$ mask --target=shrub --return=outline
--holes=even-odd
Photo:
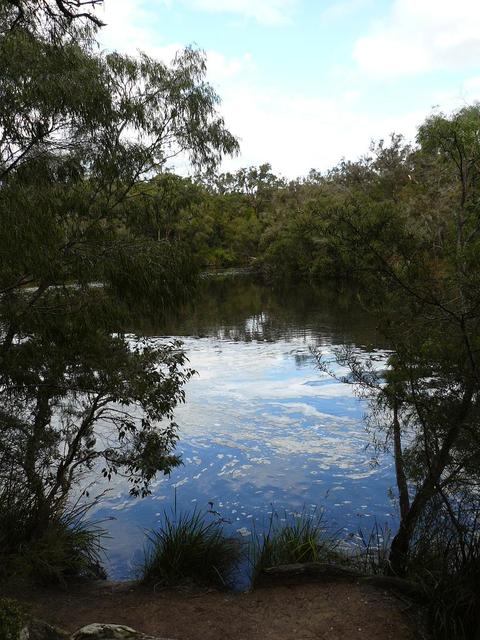
[[[472,640],[478,637],[480,626],[480,555],[478,547],[475,556],[470,558],[466,561],[461,561],[453,571],[446,571],[439,575],[432,574],[422,579],[429,601],[429,614],[433,638],[440,640]]]
[[[472,640],[479,637],[480,631],[480,510],[476,496],[464,497],[457,497],[456,504],[447,508],[441,500],[433,501],[417,529],[415,543],[408,563],[408,577],[421,585],[428,601],[428,611],[432,635],[435,640]]]
[[[13,600],[4,598],[0,598],[0,638],[3,640],[17,640],[25,620],[25,612],[19,604]]]
[[[33,524],[34,506],[21,492],[13,499],[4,492],[0,495],[0,580],[6,580],[12,577],[34,581],[42,584],[61,583],[70,577],[81,576],[105,577],[101,567],[102,547],[102,540],[106,532],[96,522],[89,522],[85,519],[86,513],[92,505],[75,506],[63,514],[52,516],[46,528],[40,535],[36,535]]]
[[[240,548],[238,542],[224,536],[222,523],[207,520],[207,515],[195,510],[191,513],[164,513],[164,521],[160,529],[147,534],[148,544],[141,569],[141,578],[143,582],[171,586],[180,584],[188,579],[200,585],[211,585],[223,588],[230,583],[240,555]]]
[[[95,524],[79,520],[72,520],[70,514],[53,521],[42,536],[25,546],[21,561],[24,565],[25,573],[42,584],[61,583],[70,578],[79,576],[96,577],[106,577],[101,565],[102,545],[101,541],[106,533]]]

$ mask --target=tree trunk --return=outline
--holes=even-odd
[[[427,504],[435,493],[440,482],[443,473],[448,463],[451,450],[459,436],[470,411],[473,397],[473,387],[470,382],[464,394],[457,416],[452,416],[453,426],[448,430],[440,449],[432,461],[427,475],[417,493],[407,512],[401,515],[401,519],[399,529],[392,541],[389,557],[389,565],[387,573],[401,577],[405,575],[412,538],[419,520]]]
[[[48,514],[46,508],[45,488],[41,477],[37,469],[38,453],[41,448],[44,441],[45,432],[45,428],[51,417],[49,385],[46,383],[38,391],[36,408],[31,432],[27,441],[23,464],[26,482],[29,491],[34,498],[35,502],[29,534],[31,538],[36,538],[40,536],[48,525]]]
[[[388,575],[404,577],[406,573],[408,558],[412,539],[418,519],[422,513],[424,508],[432,496],[434,489],[433,485],[429,491],[427,488],[422,487],[417,494],[407,514],[401,518],[399,529],[392,541],[389,556],[389,562],[387,571]]]
[[[407,480],[404,467],[404,465],[401,438],[401,430],[398,416],[399,404],[397,396],[394,396],[393,405],[393,423],[394,445],[394,454],[397,488],[398,488],[401,519],[404,520],[410,508],[410,504]]]
[[[407,561],[412,537],[419,519],[428,503],[436,491],[436,487],[439,483],[443,472],[447,464],[450,451],[460,431],[460,427],[456,426],[450,430],[436,459],[422,485],[418,490],[412,503],[408,511],[401,519],[399,529],[391,544],[389,559],[389,568],[388,573],[402,577],[405,575]]]

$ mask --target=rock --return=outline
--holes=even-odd
[[[348,567],[329,563],[309,562],[307,563],[300,563],[274,566],[274,567],[265,568],[257,579],[256,584],[259,586],[267,586],[273,584],[284,583],[285,581],[296,582],[322,581],[337,580],[355,581],[363,575],[357,571]]]
[[[138,632],[131,628],[123,625],[109,624],[95,623],[86,626],[78,630],[71,636],[71,640],[169,640],[168,638],[164,638],[149,636],[142,633]]]
[[[42,621],[33,619],[28,622],[28,624],[20,630],[19,640],[68,640],[70,636],[66,631],[50,625]]]
[[[397,592],[413,600],[424,603],[426,595],[423,589],[417,584],[402,578],[382,575],[366,575],[352,568],[328,563],[311,562],[286,565],[281,565],[264,569],[257,580],[257,586],[267,586],[278,583],[309,581],[338,580],[353,581],[372,586],[380,589]]]
[[[140,640],[143,635],[127,626],[111,624],[104,624],[94,623],[86,626],[77,631],[71,636],[72,640]]]

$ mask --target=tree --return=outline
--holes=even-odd
[[[157,241],[178,239],[178,226],[183,213],[191,210],[204,199],[205,195],[203,188],[193,182],[191,178],[185,178],[168,171],[158,174],[147,183],[139,185],[139,192],[134,207],[130,207],[127,223],[136,233],[157,239]]]
[[[52,28],[58,27],[62,30],[77,20],[84,19],[87,23],[91,23],[97,27],[105,26],[94,12],[95,7],[102,4],[104,0],[6,0],[5,5],[6,10],[9,16],[8,28],[11,29],[21,26],[22,27],[36,25],[38,28],[46,17],[48,22],[48,26]],[[46,28],[44,24],[41,28]]]
[[[122,472],[132,483],[132,493],[145,495],[156,472],[167,472],[180,461],[173,451],[177,435],[173,414],[175,405],[183,400],[183,384],[191,375],[179,343],[148,345],[125,333],[134,313],[163,315],[191,292],[195,275],[188,255],[172,243],[134,234],[127,222],[142,181],[148,180],[176,155],[185,155],[196,168],[214,168],[224,153],[236,153],[237,143],[216,111],[220,99],[205,81],[205,59],[202,53],[188,48],[168,66],[143,55],[136,59],[116,53],[107,55],[94,52],[94,34],[99,22],[86,3],[74,0],[2,1],[0,7],[0,219],[0,391],[1,399],[0,492],[23,486],[31,505],[25,536],[40,537],[51,519],[61,514],[73,484],[87,468],[109,477]]]
[[[355,379],[364,390],[371,391],[379,421],[394,452],[401,509],[399,529],[392,541],[390,556],[390,572],[404,576],[417,528],[433,500],[440,499],[456,526],[454,505],[458,492],[478,488],[480,479],[478,469],[480,435],[479,424],[479,362],[480,284],[479,279],[480,233],[478,200],[480,108],[474,105],[447,117],[443,115],[433,116],[419,129],[418,146],[408,161],[422,166],[422,185],[406,186],[407,192],[378,203],[357,201],[337,212],[334,225],[330,226],[332,243],[340,256],[356,254],[364,288],[363,296],[392,348],[387,371],[377,374],[349,353],[343,355],[343,361],[351,367]],[[443,214],[443,230],[440,239],[436,233],[436,217],[423,216],[424,229],[412,223],[412,219],[422,217],[422,199],[415,201],[418,191],[429,188],[440,179],[444,182],[430,208],[438,207]]]

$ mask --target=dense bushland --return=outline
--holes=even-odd
[[[82,573],[97,562],[95,534],[65,519],[73,488],[83,471],[96,472],[107,479],[118,473],[130,479],[132,495],[147,495],[156,473],[167,473],[181,461],[174,451],[178,433],[173,410],[184,398],[184,384],[193,374],[179,343],[149,343],[125,334],[135,312],[163,320],[193,294],[197,270],[206,266],[257,265],[271,282],[313,282],[353,289],[374,319],[391,351],[385,371],[360,361],[346,348],[335,355],[351,371],[346,380],[370,401],[370,427],[376,443],[391,451],[395,461],[400,520],[382,567],[388,573],[421,581],[430,595],[433,621],[440,636],[470,637],[478,627],[478,500],[480,479],[480,105],[470,105],[448,116],[437,112],[420,125],[415,143],[407,144],[399,134],[373,145],[366,157],[294,181],[275,176],[268,164],[223,174],[215,173],[221,159],[239,148],[217,111],[219,98],[205,79],[205,56],[188,48],[167,65],[143,56],[98,53],[94,34],[101,25],[91,6],[76,0],[0,0],[0,431],[0,537],[3,569],[15,558],[45,558],[46,577]],[[194,177],[184,179],[167,170],[170,162],[178,155],[189,158]],[[49,554],[54,540],[61,540],[57,553]],[[319,366],[330,369],[319,352]]]

